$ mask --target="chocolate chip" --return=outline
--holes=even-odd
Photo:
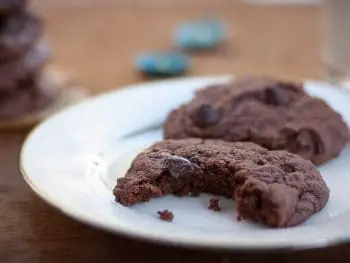
[[[169,172],[172,176],[176,177],[185,176],[193,174],[195,170],[199,168],[198,166],[192,163],[187,159],[180,156],[175,155],[167,157],[164,161],[164,166]]]
[[[284,164],[280,167],[287,173],[294,173],[296,170],[294,166],[290,164]]]
[[[208,104],[202,104],[195,110],[191,116],[191,119],[194,124],[199,127],[208,127],[217,124],[220,120],[221,117],[219,112],[210,105]]]
[[[299,132],[296,139],[298,146],[301,150],[309,152],[311,154],[316,154],[320,153],[320,150],[316,140],[317,138],[313,131],[307,130],[303,130]]]
[[[265,163],[263,160],[259,159],[256,161],[257,166],[258,165],[264,165]]]
[[[281,106],[288,105],[289,101],[289,97],[287,92],[284,92],[281,88],[277,86],[278,87],[271,87],[266,89],[265,93],[266,99],[265,97],[266,101],[267,104],[271,104],[277,106]]]

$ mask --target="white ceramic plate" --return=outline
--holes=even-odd
[[[350,163],[350,148],[346,148],[339,158],[319,168],[331,190],[331,197],[325,209],[300,226],[286,229],[268,229],[250,222],[237,222],[233,201],[222,198],[221,204],[224,211],[217,213],[207,210],[209,196],[176,198],[172,196],[154,199],[150,202],[127,208],[115,203],[112,192],[117,176],[122,176],[135,154],[154,141],[162,139],[161,125],[170,110],[191,98],[195,90],[209,83],[228,81],[231,77],[210,77],[188,78],[137,85],[120,91],[115,91],[89,100],[62,112],[45,122],[33,131],[23,146],[20,164],[25,180],[39,196],[68,215],[82,222],[117,233],[159,242],[190,246],[229,249],[300,249],[318,247],[350,241],[350,177],[349,173]],[[306,82],[306,88],[311,94],[323,98],[350,123],[350,97],[349,92],[324,83]],[[158,219],[156,212],[167,208],[174,212],[175,216],[173,223],[164,222]]]

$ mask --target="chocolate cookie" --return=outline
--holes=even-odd
[[[119,178],[113,192],[118,202],[126,206],[131,206],[138,202],[148,201],[152,198],[170,194],[182,196],[194,193],[203,192],[234,198],[238,213],[240,218],[253,220],[271,227],[286,227],[300,224],[319,211],[326,205],[329,197],[329,190],[320,174],[311,162],[286,151],[271,151],[249,142],[238,142],[234,143],[214,140],[190,139],[182,140],[168,140],[157,143],[140,154],[136,157],[124,178]]]
[[[27,51],[38,42],[42,34],[43,28],[43,24],[42,20],[33,13],[25,12],[19,12],[2,18],[0,21],[0,59],[1,61],[12,59],[19,56]]]
[[[316,164],[320,164],[338,156],[349,139],[349,131],[347,126],[340,115],[333,110],[322,100],[309,96],[304,90],[302,84],[287,83],[267,78],[244,78],[233,83],[213,86],[198,91],[192,101],[171,112],[164,127],[164,135],[166,139],[172,138],[176,139],[197,137],[202,138],[220,139],[228,141],[250,141],[270,149],[281,149],[290,151],[312,161]]]
[[[19,117],[24,115],[29,114],[42,109],[48,105],[53,101],[54,97],[53,90],[49,87],[45,86],[49,84],[43,82],[40,75],[29,79],[23,80],[18,83],[18,87],[14,90],[4,91],[0,91],[0,119],[11,119]]]
[[[28,0],[0,0],[0,15],[8,15],[14,12],[19,12],[17,11],[25,10],[28,4]]]
[[[46,64],[49,59],[51,55],[50,48],[48,44],[42,42],[35,45],[35,46],[22,56],[15,60],[9,61],[5,63],[0,63],[0,90],[7,91],[16,89],[19,81],[25,80],[31,78],[39,73]]]

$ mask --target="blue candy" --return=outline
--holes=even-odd
[[[187,49],[209,49],[213,48],[217,45],[225,40],[226,36],[226,29],[224,24],[219,21],[215,19],[201,19],[197,20],[191,21],[181,24],[175,31],[174,36],[174,40],[176,44],[180,47]]]
[[[136,59],[136,66],[138,70],[144,73],[149,75],[170,76],[175,76],[180,75],[187,71],[189,67],[189,58],[185,55],[181,53],[177,52],[156,52],[154,53],[148,53],[140,54]]]

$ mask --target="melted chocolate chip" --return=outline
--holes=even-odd
[[[295,131],[286,129],[284,132],[284,143],[281,142],[279,149],[285,149],[290,152],[295,153],[307,160],[311,160],[318,155],[323,153],[323,147],[322,142],[316,132],[309,129],[304,129],[297,132]]]
[[[308,147],[310,144],[310,142],[313,142],[313,137],[310,131],[304,130],[300,132],[297,137],[297,141],[300,146],[303,146]]]
[[[187,159],[180,156],[175,155],[167,157],[164,161],[164,165],[171,175],[175,177],[185,176],[193,174],[195,171],[195,169],[198,169],[198,166],[192,163]]]
[[[267,88],[265,92],[266,99],[266,103],[278,106],[283,106],[288,105],[289,101],[289,97],[287,92],[285,92],[279,87],[270,87],[272,88]]]
[[[265,163],[263,160],[259,159],[256,161],[257,166],[258,165],[264,165]]]
[[[296,141],[300,149],[305,152],[305,151],[309,153],[310,154],[319,154],[320,152],[320,150],[316,141],[316,136],[312,131],[308,130],[302,130],[297,136]]]
[[[207,127],[212,126],[218,123],[219,122],[221,117],[219,112],[210,105],[208,104],[203,104],[197,108],[191,116],[191,119],[194,124],[199,127]]]

